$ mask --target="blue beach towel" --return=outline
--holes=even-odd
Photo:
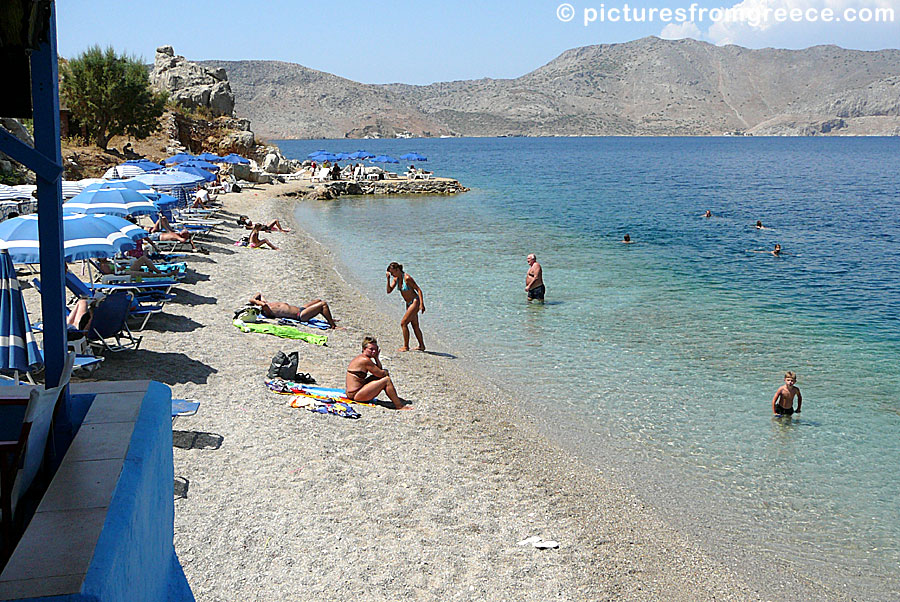
[[[301,321],[289,318],[278,318],[278,324],[292,326],[302,325],[307,327],[325,330],[330,328],[329,324],[325,321],[317,318],[312,318],[308,321]]]

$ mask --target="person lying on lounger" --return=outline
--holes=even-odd
[[[356,401],[364,402],[373,400],[383,391],[394,404],[395,409],[409,409],[404,400],[399,397],[388,371],[383,368],[380,359],[380,350],[374,337],[367,336],[362,340],[362,352],[350,362],[347,370],[345,384],[347,398]]]
[[[158,220],[147,230],[151,235],[149,240],[166,241],[176,241],[180,243],[189,243],[193,251],[198,251],[207,255],[209,251],[194,244],[190,233],[186,228],[176,232],[171,226],[165,216],[159,213]]]
[[[259,307],[262,315],[268,318],[287,318],[305,322],[316,316],[321,315],[327,322],[331,328],[337,328],[337,320],[333,318],[328,303],[320,299],[314,299],[299,307],[282,302],[275,302],[269,301],[263,297],[262,293],[258,293],[249,300],[250,304]]]

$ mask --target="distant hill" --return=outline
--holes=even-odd
[[[822,45],[802,50],[748,49],[732,45],[721,47],[693,40],[666,40],[650,37],[626,43],[580,47],[565,52],[549,63],[517,79],[487,79],[434,83],[428,86],[363,84],[291,63],[268,61],[205,61],[204,65],[225,68],[236,98],[235,113],[251,120],[258,135],[275,138],[432,136],[563,135],[718,135],[737,132],[759,135],[900,135],[900,50],[860,51]]]

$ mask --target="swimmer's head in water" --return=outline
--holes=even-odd
[[[758,228],[764,227],[763,226],[761,221],[757,221],[756,226]]]
[[[623,240],[626,242],[630,242],[631,239],[629,234],[626,233],[624,236]]]
[[[785,374],[784,378],[786,382],[789,381],[792,383],[796,383],[797,381],[797,374],[792,371],[787,371]]]

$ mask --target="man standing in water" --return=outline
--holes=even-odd
[[[527,296],[529,302],[536,300],[542,303],[544,302],[545,288],[542,278],[542,269],[540,264],[538,263],[534,254],[529,254],[526,259],[529,266],[526,276],[526,282],[525,289]]]

